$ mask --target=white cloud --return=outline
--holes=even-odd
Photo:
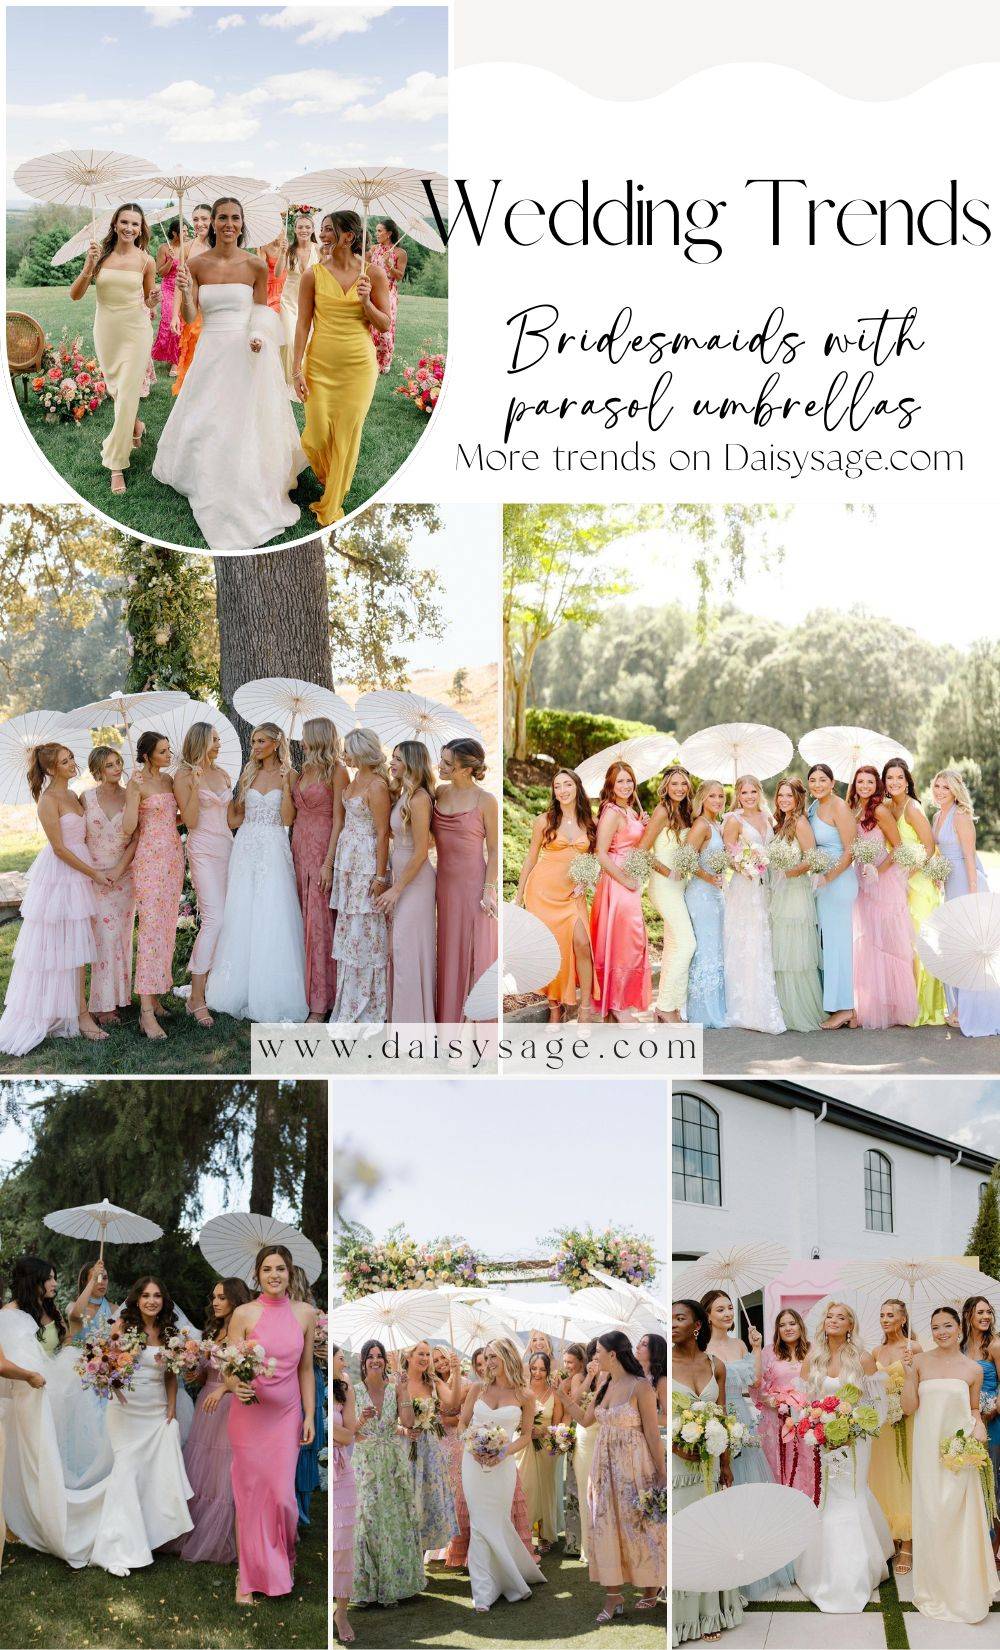
[[[387,5],[364,6],[285,7],[280,11],[262,16],[260,20],[262,26],[295,31],[303,30],[298,36],[298,44],[336,41],[346,35],[366,32],[372,22],[393,8]]]
[[[116,136],[143,126],[162,127],[162,136],[173,142],[245,142],[258,131],[261,123],[251,107],[266,98],[259,90],[245,97],[229,96],[217,100],[212,88],[194,80],[173,82],[141,100],[80,97],[34,106],[15,105],[8,108],[8,114],[58,121],[78,134],[81,128]]]
[[[342,112],[359,98],[370,94],[378,83],[373,79],[361,77],[342,77],[332,70],[316,68],[264,77],[259,90],[260,100],[288,103],[291,115],[331,114]]]
[[[244,26],[246,20],[240,13],[233,13],[231,14],[226,14],[216,20],[214,27],[217,32],[225,32],[230,29]]]
[[[118,44],[118,37],[111,35],[102,35],[100,42],[103,45]]]
[[[243,115],[236,111],[227,114],[214,108],[180,119],[166,131],[166,137],[176,142],[244,142],[259,130],[260,122],[255,117]]]
[[[162,6],[148,6],[144,9],[151,22],[151,26],[159,28],[169,28],[192,17],[194,10],[190,7],[178,6],[174,7]]]
[[[431,71],[419,71],[410,75],[403,86],[390,93],[373,105],[357,105],[344,110],[344,121],[367,122],[388,119],[416,122],[426,122],[447,112],[447,77],[434,75]]]

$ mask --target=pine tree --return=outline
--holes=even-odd
[[[981,1198],[978,1214],[969,1237],[966,1254],[978,1257],[980,1271],[990,1277],[1000,1279],[1000,1163],[994,1168]]]
[[[452,683],[452,695],[457,703],[461,703],[469,697],[468,686],[468,672],[465,667],[461,667],[455,672]]]

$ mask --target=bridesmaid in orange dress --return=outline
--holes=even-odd
[[[178,348],[177,372],[172,384],[171,394],[176,397],[193,359],[203,323],[202,311],[200,307],[194,321],[182,325]],[[186,245],[185,256],[188,263],[203,251],[208,249],[208,233],[211,223],[211,206],[201,202],[192,213],[194,239]],[[180,290],[175,287],[174,299],[178,316],[180,315]]]
[[[350,778],[342,757],[341,740],[334,724],[328,718],[314,718],[302,724],[303,763],[301,771],[292,781],[291,792],[295,812],[291,843],[298,896],[304,925],[306,997],[309,1009],[309,1023],[328,1019],[336,997],[336,964],[332,956],[335,916],[329,904],[332,875],[323,870],[337,809]]]
[[[598,1336],[595,1355],[601,1373],[594,1406],[583,1408],[562,1392],[563,1409],[581,1426],[598,1428],[588,1484],[588,1547],[590,1579],[601,1584],[606,1597],[595,1622],[601,1626],[624,1613],[623,1585],[628,1584],[642,1591],[632,1602],[636,1610],[653,1610],[666,1583],[667,1526],[640,1519],[633,1500],[636,1491],[667,1485],[663,1440],[659,1432],[656,1394],[624,1333],[614,1330]]]
[[[282,293],[285,283],[287,272],[288,247],[285,235],[281,233],[275,240],[259,249],[265,259],[267,266],[267,304],[276,314],[280,314]]]
[[[555,936],[561,952],[558,974],[543,989],[549,1001],[549,1022],[561,1021],[565,1008],[576,1008],[579,993],[581,1022],[591,1021],[594,990],[594,969],[586,899],[582,890],[571,882],[568,869],[578,855],[594,854],[597,834],[591,804],[578,773],[562,767],[554,772],[549,809],[535,820],[530,846],[522,867],[515,901],[541,920]]]
[[[132,1005],[132,956],[136,901],[131,867],[136,847],[136,837],[126,840],[122,828],[127,795],[121,781],[124,766],[119,751],[111,746],[96,746],[89,754],[88,767],[97,784],[82,795],[85,818],[85,841],[92,863],[115,878],[109,885],[94,884],[98,913],[92,920],[95,951],[91,965],[89,1011],[100,1024],[120,1024],[117,1010]]]
[[[172,990],[172,966],[179,907],[184,878],[184,855],[177,824],[177,801],[168,771],[172,759],[168,738],[151,730],[139,736],[136,746],[137,765],[127,787],[122,831],[129,840],[138,833],[133,868],[138,916],[138,940],[133,989],[140,995],[140,1029],[153,1041],[167,1037],[156,1016],[164,1011],[159,999]]]
[[[433,1024],[435,1020],[436,956],[436,874],[429,857],[435,782],[427,748],[420,741],[406,741],[394,748],[389,766],[392,803],[390,818],[391,846],[390,872],[393,882],[376,900],[376,908],[390,921],[390,1022],[398,1024]]]
[[[222,744],[215,728],[207,722],[196,722],[188,729],[183,742],[182,759],[174,781],[181,820],[187,829],[186,851],[199,912],[199,931],[188,963],[192,991],[185,1011],[206,1029],[214,1023],[205,1003],[206,982],[212,966],[223,919],[233,836],[227,819],[233,786],[231,776],[215,765]]]
[[[634,1019],[636,1010],[645,1011],[653,1000],[648,941],[643,915],[641,890],[624,873],[620,863],[626,850],[639,847],[648,820],[638,800],[635,775],[629,764],[614,761],[608,769],[600,798],[596,854],[603,868],[591,910],[590,928],[595,968],[595,1001],[600,1003],[604,1019]]]
[[[375,243],[369,250],[368,262],[384,271],[389,289],[389,328],[384,332],[378,332],[375,328],[371,329],[380,374],[388,374],[391,368],[394,350],[398,303],[397,285],[404,278],[409,256],[399,242],[400,231],[392,219],[384,219],[377,224]]]
[[[484,747],[471,737],[451,740],[441,751],[439,784],[433,812],[433,830],[437,854],[437,905],[438,933],[436,1015],[438,1024],[458,1024],[464,1021],[464,1003],[475,982],[497,959],[498,812],[496,799],[478,784],[486,772]]]

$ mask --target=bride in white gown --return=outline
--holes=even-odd
[[[141,1278],[129,1292],[116,1327],[142,1328],[148,1338],[135,1367],[134,1385],[124,1404],[109,1400],[106,1431],[115,1458],[111,1474],[105,1482],[105,1495],[89,1562],[119,1576],[152,1563],[154,1550],[190,1531],[193,1526],[187,1504],[193,1493],[184,1468],[181,1435],[176,1416],[178,1377],[165,1373],[157,1354],[177,1325],[172,1300],[156,1279]]]
[[[795,1564],[796,1582],[804,1594],[824,1613],[863,1613],[876,1587],[888,1577],[887,1560],[893,1556],[894,1544],[882,1511],[868,1484],[871,1444],[857,1442],[853,1457],[849,1449],[824,1452],[819,1528]],[[866,1402],[874,1404],[885,1419],[887,1379],[878,1372],[874,1358],[857,1344],[857,1321],[853,1310],[843,1303],[830,1302],[800,1375],[811,1398],[836,1394],[845,1383],[859,1387]]]
[[[298,521],[301,510],[288,496],[307,460],[289,402],[280,355],[285,333],[278,315],[267,306],[267,263],[243,248],[243,210],[238,200],[221,198],[213,205],[208,249],[177,271],[184,320],[193,323],[200,307],[203,325],[193,359],[159,440],[152,472],[154,478],[186,497],[210,551],[241,552],[265,544]]]
[[[304,931],[288,834],[295,813],[290,789],[295,777],[284,733],[273,723],[264,723],[255,728],[251,738],[251,758],[243,771],[228,821],[237,831],[229,865],[223,921],[206,989],[206,1004],[210,1010],[259,1023],[305,1022],[309,1012],[306,999]]]
[[[462,1486],[468,1507],[470,1526],[468,1566],[475,1611],[485,1613],[501,1594],[511,1602],[529,1597],[531,1586],[545,1580],[544,1574],[528,1555],[511,1521],[511,1509],[516,1483],[518,1453],[530,1444],[535,1411],[535,1397],[525,1388],[520,1350],[509,1341],[501,1339],[486,1346],[486,1383],[472,1385],[462,1408],[460,1427],[463,1431],[471,1425],[500,1425],[512,1440],[499,1465],[484,1469],[467,1450],[462,1456]]]

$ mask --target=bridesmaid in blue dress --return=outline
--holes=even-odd
[[[313,1367],[315,1386],[315,1430],[312,1444],[300,1446],[296,1466],[295,1485],[299,1529],[310,1526],[311,1496],[321,1485],[320,1463],[326,1453],[327,1443],[326,1421],[327,1389],[325,1366],[328,1356],[328,1344],[326,1332],[318,1323],[314,1334]],[[294,1266],[289,1294],[291,1299],[301,1301],[319,1310],[303,1267]]]
[[[687,1017],[689,1023],[700,1023],[707,1028],[719,1029],[726,1025],[725,971],[724,962],[725,876],[710,868],[715,855],[725,856],[722,832],[718,821],[725,808],[725,790],[719,782],[705,782],[698,788],[692,803],[693,823],[686,842],[699,852],[701,868],[687,883],[685,897],[696,941],[696,948],[688,976]]]
[[[74,1490],[89,1488],[111,1473],[113,1454],[106,1432],[107,1405],[91,1390],[80,1387],[73,1394],[72,1401],[59,1406],[59,1444],[67,1487]],[[67,1312],[70,1339],[67,1344],[79,1350],[90,1335],[105,1332],[118,1314],[108,1300],[109,1277],[103,1260],[99,1259],[81,1266],[77,1282],[78,1296]]]
[[[997,1334],[997,1318],[992,1304],[984,1297],[969,1297],[963,1305],[961,1350],[966,1356],[979,1362],[984,1372],[980,1396],[980,1411],[987,1430],[987,1445],[992,1463],[997,1491],[1000,1496],[1000,1339]],[[992,1530],[994,1553],[1000,1551],[1000,1524]]]
[[[933,778],[932,791],[938,810],[933,823],[933,834],[939,850],[951,863],[951,872],[944,885],[945,902],[976,892],[985,893],[990,891],[985,871],[976,851],[975,817],[969,792],[960,774],[953,770],[942,770]],[[950,1013],[948,1023],[959,1028],[966,1037],[1000,1035],[1000,990],[979,991],[946,987],[946,995]]]
[[[854,1023],[853,908],[858,892],[857,876],[852,857],[852,845],[857,832],[857,823],[846,803],[834,793],[834,775],[828,765],[819,762],[809,770],[807,781],[813,800],[807,813],[818,848],[827,851],[833,862],[830,869],[814,882],[822,951],[823,1006],[828,1016],[820,1029],[837,1029]]]

